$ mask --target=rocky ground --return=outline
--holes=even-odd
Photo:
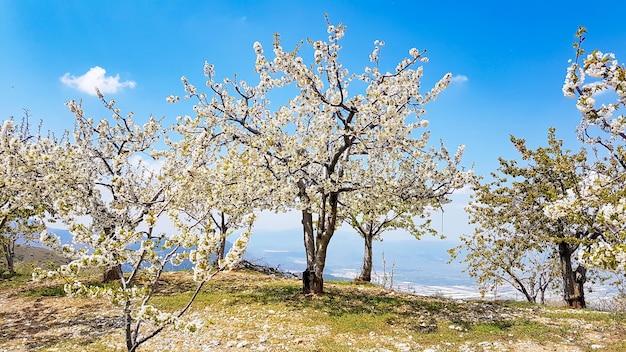
[[[198,333],[184,333],[167,329],[142,347],[139,351],[217,351],[240,350],[275,351],[533,351],[620,351],[626,336],[626,323],[613,319],[602,319],[601,312],[551,309],[537,306],[515,307],[484,302],[459,302],[430,297],[414,297],[372,286],[354,285],[336,285],[329,282],[328,289],[336,294],[337,300],[366,293],[388,298],[399,297],[410,302],[415,299],[419,304],[398,307],[399,310],[415,309],[409,312],[410,320],[394,321],[392,317],[386,321],[386,325],[394,325],[392,330],[363,327],[365,332],[358,329],[344,331],[334,325],[332,319],[316,321],[312,312],[319,313],[328,298],[301,298],[299,294],[284,295],[285,304],[265,304],[238,298],[232,302],[225,298],[219,302],[195,306],[188,318],[199,318],[205,321],[205,327]],[[106,302],[46,295],[46,288],[39,284],[28,283],[18,286],[3,286],[0,292],[0,351],[124,351],[123,322],[119,315],[119,310]],[[262,279],[243,271],[228,274],[229,284],[237,283],[236,289],[242,292],[254,291],[254,285],[246,286],[246,282],[273,282],[286,280],[297,285],[296,279],[267,275]],[[502,334],[499,330],[492,338],[471,326],[478,324],[493,326],[510,321],[528,321],[529,332]],[[174,292],[179,284],[171,279],[163,288],[163,293],[170,289]],[[34,290],[41,293],[35,296],[24,294]],[[367,324],[357,317],[353,324]],[[443,308],[435,310],[427,308],[435,305]],[[309,304],[318,299],[322,305]],[[533,337],[533,329],[537,329],[537,337]],[[486,338],[475,339],[479,333]]]

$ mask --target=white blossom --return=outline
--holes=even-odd
[[[581,113],[581,120],[578,128],[580,139],[604,150],[604,155],[591,167],[597,170],[580,188],[580,192],[574,194],[570,197],[553,202],[546,207],[547,213],[554,218],[565,217],[576,218],[576,214],[582,211],[596,215],[596,221],[590,225],[596,236],[591,244],[583,247],[579,254],[580,260],[588,265],[614,270],[623,270],[626,266],[626,227],[624,183],[623,174],[626,163],[626,155],[623,151],[626,140],[624,116],[615,113],[626,108],[626,96],[625,92],[626,80],[624,65],[619,63],[613,53],[605,53],[599,50],[595,50],[585,56],[581,46],[585,38],[586,29],[580,27],[577,34],[578,42],[574,44],[576,51],[576,60],[571,60],[567,71],[563,91],[565,96],[576,99],[576,106]],[[607,90],[614,93],[615,101],[611,103],[598,104],[599,95]]]

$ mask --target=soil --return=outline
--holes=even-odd
[[[23,293],[34,288],[44,290],[48,284],[28,282],[16,287],[4,286],[0,290],[0,351],[66,351],[60,347],[64,341],[72,341],[72,351],[92,350],[124,351],[123,322],[116,307],[102,301],[54,296],[32,297]],[[208,308],[192,311],[188,318],[210,317],[216,323],[208,324],[200,333],[188,334],[166,329],[144,346],[139,351],[226,351],[235,349],[262,350],[268,351],[311,350],[323,351],[328,350],[317,345],[315,340],[322,336],[328,336],[333,333],[328,327],[307,322],[304,314],[300,321],[291,319],[289,324],[281,324],[279,319],[267,319],[268,315],[277,316],[290,313],[263,309],[252,313],[243,306],[236,314],[213,311]],[[597,350],[602,351],[606,346],[619,341],[626,335],[624,324],[593,324],[584,318],[590,311],[580,310],[580,318],[547,318],[541,314],[543,307],[515,308],[478,302],[466,302],[463,312],[443,312],[436,319],[452,321],[457,318],[453,314],[462,314],[463,321],[496,321],[514,318],[525,318],[562,329],[565,335],[574,336],[558,342],[511,338],[511,341],[487,341],[476,343],[442,343],[425,346],[406,334],[399,333],[395,336],[381,336],[375,331],[370,332],[369,341],[391,341],[394,348],[368,349],[367,351],[549,351],[565,352]],[[358,346],[359,338],[347,333],[339,337],[346,342],[345,351],[366,351],[352,346]],[[399,295],[403,294],[374,287],[355,285],[354,290],[372,290],[381,295]],[[182,281],[172,279],[164,281],[162,292],[175,291]],[[247,277],[245,272],[232,272],[237,280],[259,280]],[[449,329],[459,329],[460,337],[467,333],[462,328],[450,325]],[[273,277],[272,280],[297,280],[293,278]],[[551,309],[552,316],[558,316],[559,311]],[[568,310],[566,316],[571,317],[572,310]],[[100,349],[94,347],[103,341]],[[425,299],[439,300],[434,297]]]

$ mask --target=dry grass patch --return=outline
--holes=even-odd
[[[597,312],[554,309],[513,302],[458,301],[432,297],[421,297],[389,291],[376,286],[341,282],[327,282],[325,296],[302,295],[299,280],[241,270],[218,276],[207,284],[192,307],[189,318],[201,318],[206,326],[198,333],[188,334],[167,330],[143,346],[142,351],[219,351],[237,349],[277,351],[484,351],[625,351],[626,327],[623,315]],[[122,325],[116,308],[100,301],[68,299],[59,291],[60,283],[44,286],[23,281],[19,284],[0,283],[0,350],[17,351],[124,351]],[[164,310],[175,311],[184,305],[195,287],[188,272],[173,272],[165,274],[153,303]]]

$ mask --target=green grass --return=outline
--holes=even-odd
[[[78,339],[67,341],[63,341],[56,343],[51,344],[51,346],[47,346],[38,350],[41,352],[56,352],[60,351],[69,352],[81,352],[85,351],[96,352],[121,352],[126,350],[117,349],[112,347],[105,341],[95,341],[92,339],[87,338],[85,339]]]
[[[287,312],[287,316],[305,311],[313,324],[326,326],[336,334],[367,335],[373,331],[383,334],[395,334],[399,330],[429,343],[435,344],[443,340],[460,342],[477,341],[486,338],[501,338],[512,334],[530,337],[558,332],[546,326],[526,319],[488,321],[471,323],[459,320],[443,320],[437,315],[463,315],[464,305],[451,300],[441,299],[421,299],[413,296],[397,295],[387,295],[377,287],[356,285],[345,282],[327,282],[326,294],[319,296],[309,296],[301,295],[299,285],[290,281],[279,281],[270,283],[240,282],[233,286],[227,286],[222,282],[213,282],[208,284],[205,291],[199,295],[194,305],[198,307],[220,305],[222,309],[235,311],[243,305],[252,310],[262,309]],[[159,307],[179,308],[185,305],[192,292],[176,295],[158,295],[153,302]],[[321,339],[318,346],[325,346],[323,350],[343,350],[347,346],[339,347],[334,342]],[[490,302],[485,304],[507,307],[516,306],[510,302],[494,303]],[[459,337],[459,331],[448,328],[456,324],[466,331]],[[522,305],[527,308],[533,305]]]
[[[0,289],[13,288],[20,287],[26,285],[31,279],[30,275],[18,273],[18,274],[11,276],[4,276],[0,278]]]
[[[513,322],[509,321],[497,321],[493,322],[481,323],[471,326],[472,331],[482,333],[499,333],[504,331],[508,331],[514,324]]]
[[[22,295],[26,296],[37,297],[61,297],[66,295],[64,290],[63,285],[53,285],[49,286],[37,287],[22,291]]]
[[[626,313],[622,312],[601,312],[589,310],[585,310],[583,318],[587,321],[592,322],[601,322],[605,323],[616,322],[621,322],[626,321]],[[543,313],[542,312],[542,316],[553,319],[580,319],[581,315],[580,311],[572,310],[558,310],[554,309]]]
[[[582,340],[582,336],[573,336],[570,325],[552,326],[531,319],[536,316],[556,320],[581,318],[581,314],[573,311],[540,308],[537,304],[513,301],[476,301],[465,303],[439,298],[423,298],[401,294],[390,295],[376,286],[339,282],[326,282],[326,294],[319,296],[301,295],[299,283],[292,281],[257,281],[253,279],[245,282],[214,281],[209,283],[196,299],[195,307],[217,306],[220,310],[235,313],[243,307],[251,311],[264,310],[278,311],[284,314],[281,319],[289,321],[289,317],[304,312],[310,326],[324,326],[331,330],[331,335],[317,338],[316,345],[319,351],[349,351],[352,347],[331,336],[348,334],[361,341],[373,331],[382,335],[406,334],[426,345],[438,345],[445,341],[454,345],[474,344],[486,341],[505,342],[526,339],[537,341],[560,343],[565,336]],[[488,309],[505,309],[525,311],[530,315],[519,318],[489,319],[474,321],[462,319],[473,305],[480,306],[475,310]],[[158,295],[152,300],[155,305],[162,308],[176,309],[185,305],[191,295],[191,286],[182,293]],[[584,319],[590,322],[608,323],[623,322],[624,315],[589,311],[585,312]],[[374,344],[363,342],[358,348],[376,348]]]
[[[284,335],[294,334],[293,340],[302,334],[303,338],[288,346],[288,350],[301,351],[398,350],[397,343],[414,343],[411,348],[421,350],[417,347],[442,346],[442,351],[456,351],[462,346],[471,346],[470,350],[481,350],[480,343],[509,344],[521,341],[534,341],[538,344],[570,344],[581,350],[590,350],[588,335],[604,333],[614,337],[609,341],[604,341],[605,351],[624,351],[626,336],[626,317],[622,314],[548,308],[523,302],[507,301],[476,301],[464,302],[434,297],[421,297],[390,292],[373,285],[356,284],[348,282],[326,282],[326,294],[317,296],[302,295],[299,281],[273,278],[254,272],[241,271],[221,275],[206,284],[192,305],[191,312],[201,312],[207,326],[204,331],[221,330],[223,318],[230,319],[232,325],[219,338],[226,341],[239,334],[259,339],[257,335],[267,333],[259,328],[265,324],[286,329]],[[189,278],[189,273],[166,273],[157,292],[150,303],[163,310],[173,312],[185,306],[195,289],[195,285]],[[65,341],[59,340],[41,350],[96,351],[108,352],[115,350],[105,342],[108,334],[103,337],[88,338],[83,336]],[[54,298],[64,295],[62,285],[36,285],[20,291],[23,296]],[[26,284],[25,277],[15,277],[15,285]],[[0,290],[14,287],[5,282],[0,282]],[[587,335],[580,326],[592,325]],[[285,343],[275,337],[271,337],[268,342]]]
[[[523,336],[532,337],[536,338],[547,333],[549,330],[546,325],[538,322],[525,319],[520,320],[516,322],[517,323],[508,330],[512,333],[517,334]]]

